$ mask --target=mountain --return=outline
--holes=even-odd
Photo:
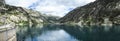
[[[47,23],[58,23],[60,18],[59,16],[47,15],[44,14],[43,16],[46,16],[44,17],[47,21]]]
[[[1,0],[0,3],[0,25],[3,25],[13,23],[20,25],[27,24],[39,24],[46,23],[50,23],[48,19],[51,18],[53,18],[55,16],[48,17],[40,13],[40,12],[29,9],[28,9],[21,7],[12,6],[7,4],[6,5],[4,0]],[[52,20],[53,19],[51,19],[51,20]],[[55,20],[55,19],[54,18],[54,20]]]
[[[70,22],[74,23],[87,24],[94,24],[92,25],[97,24],[95,25],[99,24],[97,25],[102,24],[120,24],[120,0],[97,0],[95,1],[90,3],[86,5],[79,7],[78,7],[71,11],[66,15],[60,19],[60,22],[63,23],[72,23]]]

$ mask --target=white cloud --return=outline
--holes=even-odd
[[[5,0],[7,4],[18,6],[25,7],[25,8],[29,7],[29,6],[39,0]]]
[[[49,14],[57,16],[61,16],[61,17],[66,14],[63,14],[68,12],[68,11],[66,6],[62,5],[58,5],[54,6],[48,5],[49,6],[44,6],[40,7],[42,6],[37,6],[36,9],[37,10],[42,12],[43,13]]]
[[[41,12],[42,13],[49,14],[57,16],[61,16],[62,17],[63,16],[71,10],[79,6],[82,6],[88,3],[95,1],[96,0],[18,0],[20,1],[16,0],[6,0],[7,4],[16,5],[16,6],[20,6],[28,8],[30,6],[35,3],[36,4],[38,5],[36,6],[33,5],[32,9],[33,8],[36,10]]]

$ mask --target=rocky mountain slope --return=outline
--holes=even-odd
[[[97,0],[94,2],[92,2],[84,6],[75,8],[75,9],[71,11],[66,15],[62,18],[60,20],[61,23],[71,23],[69,22],[84,24],[120,24],[120,0]]]
[[[4,3],[6,2],[4,0],[0,0],[0,25],[3,25],[13,23],[22,25],[25,24],[33,24],[44,23],[48,23],[49,22],[48,19],[49,17],[44,16],[44,15],[37,11],[32,10],[20,7],[12,6]]]

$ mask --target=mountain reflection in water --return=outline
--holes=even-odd
[[[109,26],[95,26],[97,25],[93,26],[86,26],[72,25],[63,25],[51,24],[53,25],[49,24],[47,25],[35,25],[37,26],[33,25],[32,27],[22,26],[23,27],[18,27],[17,36],[17,41],[120,41],[119,37],[120,39],[120,26],[119,25]]]

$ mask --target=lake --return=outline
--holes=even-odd
[[[17,41],[120,41],[120,25],[106,26],[101,26],[97,25],[91,26],[86,26],[72,25],[58,24],[43,24],[45,25],[41,24],[43,25],[32,25],[31,27],[27,26],[19,26],[17,29]]]

